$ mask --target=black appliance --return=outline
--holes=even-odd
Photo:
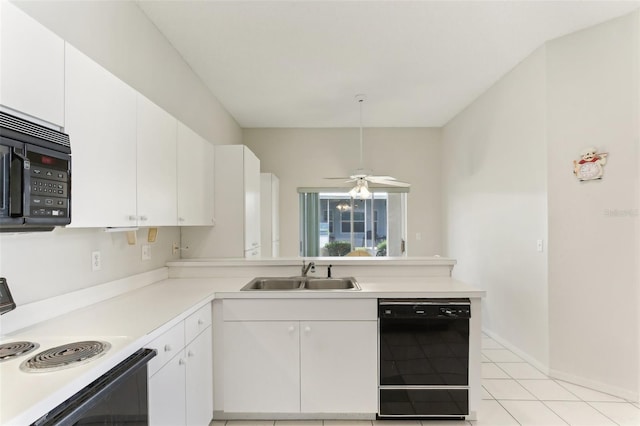
[[[108,426],[122,425],[139,426],[148,425],[148,405],[147,362],[156,355],[156,351],[151,349],[141,349],[73,396],[30,425],[33,426],[103,425]]]
[[[471,307],[469,299],[379,299],[379,407],[378,418],[462,418],[469,414],[469,323],[471,316]]]
[[[13,299],[9,289],[8,284],[5,278],[0,277],[0,315],[8,312],[16,308],[16,305]]]
[[[0,186],[0,232],[18,232],[51,231],[56,226],[63,226],[71,223],[71,153],[69,135],[4,112],[0,110],[0,175],[2,179]]]

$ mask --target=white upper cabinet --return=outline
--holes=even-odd
[[[67,121],[66,130],[70,137],[73,158],[72,163],[72,218],[71,227],[123,227],[136,225],[136,92],[127,85],[73,47],[66,44],[66,86],[65,106]]]
[[[177,226],[177,171],[176,158],[177,120],[161,108],[138,93],[137,114],[137,213],[140,226]]]
[[[178,121],[177,160],[177,185],[178,207],[178,226],[214,226],[214,146],[201,137],[182,123]]]
[[[54,124],[60,127],[65,127],[64,106],[64,41],[59,37],[15,6],[7,1],[0,1],[0,104]]]

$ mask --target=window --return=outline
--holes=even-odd
[[[300,197],[300,244],[302,256],[343,256],[354,251],[361,255],[382,256],[404,256],[406,197],[405,192],[382,192],[375,189],[371,198],[365,200],[351,199],[347,192],[336,192],[308,189],[299,189]]]

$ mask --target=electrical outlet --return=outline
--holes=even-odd
[[[101,270],[101,252],[99,251],[93,251],[91,254],[91,263],[92,271],[97,271]]]
[[[172,247],[172,254],[174,255],[178,254],[180,250],[180,246],[179,243],[175,242],[173,242]]]
[[[544,244],[542,239],[538,239],[536,242],[536,247],[538,252],[543,252],[544,248]]]
[[[142,260],[150,260],[151,258],[151,246],[148,244],[143,244],[142,247]]]

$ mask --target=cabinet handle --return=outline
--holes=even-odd
[[[197,324],[199,325],[203,325],[204,323],[205,322],[201,319],[198,319]]]
[[[166,352],[170,352],[172,349],[171,345],[167,344],[164,347],[164,351]]]
[[[185,218],[181,217],[179,217],[178,220],[180,222],[184,222],[185,220]]]
[[[196,355],[190,350],[189,350],[187,354],[188,357],[192,357]]]
[[[295,331],[295,327],[293,326],[289,326],[288,328],[288,332],[291,333],[293,333]]]
[[[308,333],[311,331],[311,327],[309,326],[305,326],[304,330],[307,334]]]
[[[137,220],[137,216],[133,215],[131,215],[128,217],[129,221],[135,221]]]
[[[148,219],[148,217],[144,215],[142,215],[141,217],[140,215],[140,220],[143,221],[147,221]]]
[[[178,363],[180,364],[178,365],[185,365],[186,363],[184,359],[180,358]]]

